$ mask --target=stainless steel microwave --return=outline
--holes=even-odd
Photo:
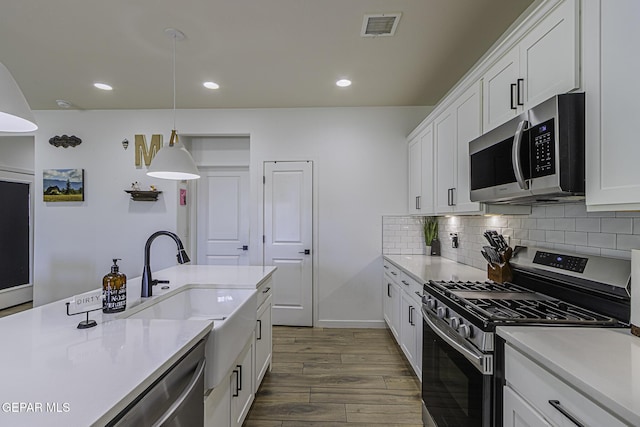
[[[559,201],[572,201],[584,199],[585,183],[585,93],[572,93],[555,96],[474,140],[469,143],[470,163],[470,201],[493,203],[531,204]]]

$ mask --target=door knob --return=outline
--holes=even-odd
[[[308,255],[310,254],[310,249],[306,249],[303,251],[298,252],[298,253]]]
[[[241,247],[236,249],[242,249],[240,250],[247,251],[248,249],[248,245],[244,245]]]

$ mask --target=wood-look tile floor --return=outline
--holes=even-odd
[[[243,427],[352,427],[360,426],[383,427],[422,427],[420,384],[390,333],[387,329],[341,329],[273,327],[273,348],[272,371],[267,373]]]

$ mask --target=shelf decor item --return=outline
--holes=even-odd
[[[81,144],[82,140],[74,135],[69,136],[65,134],[66,135],[59,136],[57,135],[49,139],[50,144],[55,147],[61,147],[66,148],[71,147],[75,147]]]
[[[45,169],[43,172],[43,202],[73,202],[84,201],[84,169]]]
[[[148,191],[142,190],[125,190],[125,192],[131,195],[131,199],[135,201],[158,201],[158,195],[162,193],[162,191],[146,190]]]
[[[432,244],[434,240],[438,241],[438,222],[437,217],[421,217],[420,221],[422,228],[426,249],[426,255],[433,255],[432,250]],[[436,255],[439,255],[439,242],[437,242],[438,246],[438,250]]]

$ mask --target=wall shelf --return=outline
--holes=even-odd
[[[147,191],[135,190],[123,190],[127,193],[131,195],[131,199],[135,201],[157,201],[159,195],[163,191],[155,191],[151,190]]]

